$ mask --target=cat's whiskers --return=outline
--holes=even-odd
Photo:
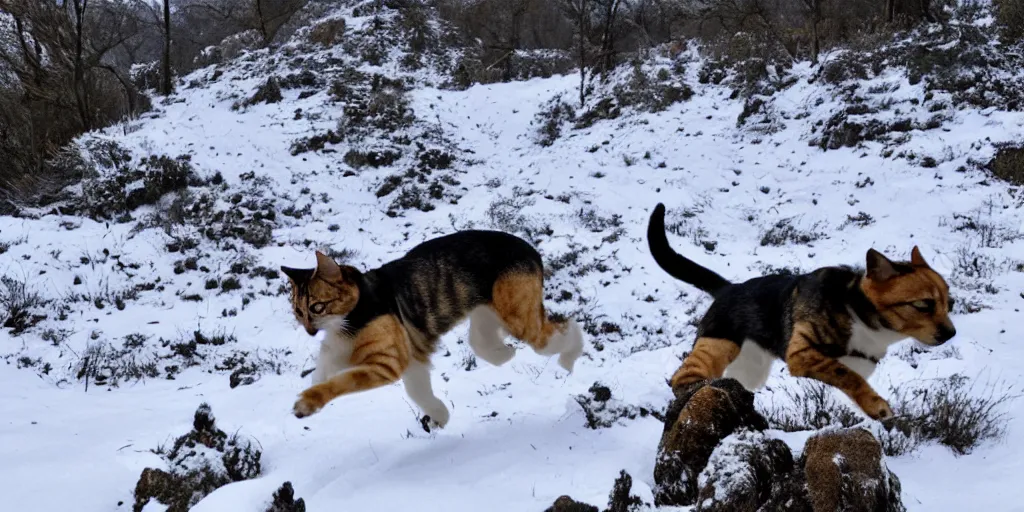
[[[348,333],[348,324],[346,315],[330,315],[317,319],[315,322],[315,327],[320,330],[324,330],[329,334]]]

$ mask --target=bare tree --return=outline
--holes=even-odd
[[[88,92],[85,87],[85,77],[83,53],[85,30],[84,31],[86,10],[88,6],[88,0],[71,0],[70,4],[73,8],[74,29],[75,33],[74,68],[74,75],[73,88],[80,118],[86,131],[92,128],[88,103]]]
[[[938,21],[931,12],[931,0],[885,0],[885,18],[890,24],[902,20],[912,23],[922,20],[932,23]]]
[[[586,103],[586,96],[587,90],[586,86],[587,68],[590,63],[590,48],[589,37],[592,32],[593,5],[592,0],[564,0],[563,8],[568,18],[576,20],[574,31],[574,50],[577,59],[580,76],[579,98],[581,109]]]
[[[751,31],[763,33],[780,46],[792,60],[796,58],[795,54],[789,47],[779,28],[779,16],[781,12],[778,5],[770,6],[768,0],[696,0],[694,13],[703,20],[715,20],[727,31],[735,32],[742,31]]]
[[[440,4],[440,14],[454,22],[470,39],[480,39],[485,53],[480,57],[488,70],[501,66],[501,79],[507,81],[514,78],[516,63],[515,53],[524,47],[524,39],[531,36],[535,41],[544,37],[537,32],[541,20],[536,15],[544,0],[477,0],[470,2],[459,0],[443,0]],[[531,25],[530,30],[526,29],[527,19]]]
[[[24,196],[44,185],[48,179],[43,171],[45,161],[61,146],[83,131],[106,125],[139,108],[140,94],[126,78],[123,52],[118,56],[126,41],[137,36],[139,27],[131,1],[69,0],[63,4],[36,0],[4,0],[3,13],[10,22],[1,36],[10,44],[0,44],[0,69],[6,77],[0,91],[0,160],[0,190]]]
[[[170,6],[170,0],[163,0],[163,31],[164,39],[162,61],[161,94],[168,96],[173,92],[173,86],[171,72],[171,29]]]
[[[807,23],[810,29],[811,43],[811,59],[812,63],[817,64],[818,62],[821,48],[819,32],[819,25],[822,19],[822,3],[826,0],[801,0],[805,9],[805,13],[808,19]]]
[[[587,0],[579,0],[580,4],[579,10],[578,41],[579,68],[580,70],[580,102],[581,108],[585,106],[586,94],[585,80],[586,76],[587,54],[587,35],[589,32],[589,22],[590,14]]]
[[[193,28],[196,34],[203,32],[214,35],[209,44],[217,44],[226,36],[252,29],[259,34],[264,46],[271,44],[282,26],[307,4],[310,0],[187,0],[182,3],[182,10],[203,13],[199,16],[190,16],[191,20],[201,25]],[[210,27],[209,24],[216,24],[220,27]]]

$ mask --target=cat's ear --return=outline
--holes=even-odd
[[[293,283],[306,283],[312,276],[314,269],[303,269],[281,266],[280,269]]]
[[[319,251],[316,251],[316,258],[317,262],[316,273],[319,277],[329,280],[338,280],[343,278],[343,273],[341,268],[333,259]]]
[[[872,280],[880,282],[885,281],[895,276],[897,272],[892,262],[885,256],[881,253],[873,249],[869,249],[866,256],[867,277]]]

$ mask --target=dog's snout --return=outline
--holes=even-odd
[[[311,336],[315,336],[317,333],[318,331],[319,330],[310,325],[306,325],[305,328],[306,332]]]
[[[938,330],[936,337],[936,341],[941,344],[946,342],[951,339],[955,336],[957,332],[954,326],[947,326],[941,325]]]

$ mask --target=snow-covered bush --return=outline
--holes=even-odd
[[[135,500],[133,511],[141,512],[152,499],[167,507],[167,512],[186,512],[203,498],[218,488],[231,483],[258,477],[261,472],[261,452],[254,441],[235,434],[229,436],[215,424],[215,419],[208,404],[203,402],[195,412],[192,430],[174,440],[170,448],[158,447],[154,452],[164,460],[167,469],[155,468],[144,469],[134,491]]]
[[[24,281],[7,276],[3,276],[0,280],[0,323],[4,329],[11,329],[12,334],[17,335],[42,320],[46,317],[34,313],[35,310],[45,305],[46,301]]]
[[[995,176],[1014,185],[1020,186],[1024,186],[1024,146],[1004,145],[998,149],[998,151],[994,158],[989,162],[988,167]]]

